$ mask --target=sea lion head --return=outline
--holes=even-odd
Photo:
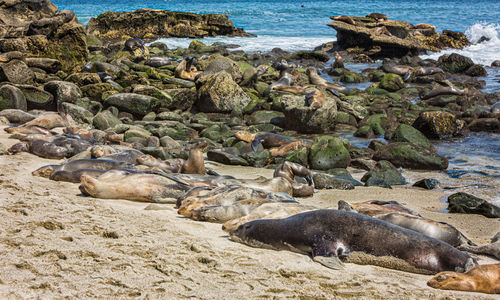
[[[82,175],[80,179],[81,183],[81,185],[79,187],[80,191],[85,195],[89,195],[93,196],[96,195],[96,185],[95,185],[97,181],[96,179],[91,177],[91,176],[86,175]]]
[[[431,279],[427,283],[428,286],[439,289],[450,290],[455,290],[470,291],[474,290],[474,283],[468,279],[468,277],[463,274],[449,271],[441,272],[437,274]]]
[[[236,132],[234,136],[239,139],[246,142],[250,143],[254,140],[255,136],[255,134],[253,134],[247,131],[242,130],[237,132]]]
[[[278,238],[272,234],[269,234],[269,232],[273,232],[273,227],[272,223],[277,220],[256,220],[241,225],[234,229],[229,232],[230,239],[234,241],[243,243],[251,246],[265,248],[278,249],[285,249],[283,242]]]
[[[43,177],[48,178],[54,173],[56,165],[49,165],[41,167],[40,168],[32,172],[32,175],[35,176]]]
[[[8,152],[12,154],[15,154],[21,152],[29,152],[29,143],[25,142],[20,142],[15,144],[9,148],[8,147]]]
[[[189,148],[189,150],[198,150],[204,151],[208,146],[208,142],[206,141],[201,141],[190,145]]]

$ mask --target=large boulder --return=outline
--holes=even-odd
[[[451,137],[460,133],[463,128],[464,124],[460,121],[456,119],[454,115],[450,113],[442,111],[430,111],[426,112],[422,112],[419,116],[414,122],[412,126],[424,134],[427,138],[434,139],[442,139]]]
[[[54,96],[41,88],[30,85],[15,85],[20,89],[24,95],[26,99],[27,103],[27,109],[29,110],[36,109],[40,109],[50,111],[57,111],[57,104],[54,100]]]
[[[202,112],[231,112],[236,108],[241,109],[250,103],[251,99],[233,79],[230,74],[224,71],[215,74],[204,76],[197,81],[197,86],[199,83],[197,107]]]
[[[321,136],[315,138],[310,150],[309,155],[309,164],[313,169],[322,170],[327,170],[335,168],[345,168],[349,165],[350,161],[350,157],[349,152],[344,145],[341,139],[330,136]]]
[[[399,91],[399,90],[404,88],[405,84],[403,80],[399,75],[391,73],[389,73],[384,75],[384,76],[380,82],[379,87],[388,91],[392,92]]]
[[[230,74],[234,81],[239,83],[242,79],[242,73],[239,66],[234,61],[227,57],[225,57],[219,54],[216,54],[209,57],[208,59],[199,61],[198,64],[203,71],[202,75],[206,75],[213,74],[223,71],[225,71]]]
[[[415,144],[394,142],[381,147],[376,151],[373,157],[374,160],[387,160],[397,167],[401,167],[413,169],[428,170],[445,170],[448,166],[448,160],[444,157],[429,149]]]
[[[411,126],[404,124],[400,124],[392,136],[391,140],[395,142],[407,142],[421,146],[429,149],[433,147],[431,142],[418,130]]]
[[[362,182],[365,182],[365,186],[378,186],[382,187],[389,188],[394,185],[406,185],[406,180],[399,170],[395,168],[396,167],[389,162],[385,161],[380,161],[376,164],[374,169],[367,172],[361,179]]]
[[[108,106],[113,106],[117,107],[121,111],[128,112],[133,114],[139,117],[143,117],[147,114],[152,111],[156,111],[160,104],[156,98],[149,96],[132,93],[119,93],[117,94],[111,95],[104,100],[104,104]]]
[[[350,22],[348,18],[342,18],[330,17],[335,20],[327,25],[331,27],[337,31],[337,44],[344,49],[357,47],[367,49],[367,54],[374,57],[400,57],[410,54],[422,54],[429,50],[437,52],[446,48],[455,48],[460,49],[471,44],[463,33],[447,31],[445,30],[442,34],[438,33],[433,27],[419,28],[413,26],[407,22],[387,19],[388,20],[378,20],[368,17],[351,17]]]
[[[10,85],[4,85],[0,87],[0,111],[6,109],[19,109],[25,111],[27,110],[27,105],[26,98],[20,89],[14,86]]]
[[[15,59],[8,62],[4,64],[0,64],[0,81],[7,81],[16,84],[32,84],[34,80],[34,75],[30,68],[23,61]]]
[[[132,12],[118,12],[108,11],[100,15],[96,18],[91,18],[87,25],[87,32],[101,40],[110,41],[124,40],[131,37],[135,37],[151,40],[164,37],[182,37],[197,38],[220,35],[233,36],[255,36],[247,33],[243,29],[234,27],[233,22],[229,21],[227,15],[217,14],[211,14],[201,15],[193,13],[179,12],[170,11],[155,9],[140,9]]]
[[[438,62],[438,66],[444,70],[451,73],[460,73],[464,72],[474,65],[472,59],[456,53],[446,54],[439,57]]]
[[[71,82],[61,81],[50,81],[44,85],[44,90],[52,94],[58,104],[65,102],[75,103],[82,97],[82,93],[79,87],[75,84]]]

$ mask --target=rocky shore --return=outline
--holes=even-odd
[[[154,10],[140,10],[128,13],[108,12],[90,21],[86,29],[70,11],[59,11],[49,0],[3,2],[0,8],[0,125],[21,143],[15,144],[5,138],[0,145],[0,158],[6,166],[30,153],[46,159],[42,160],[21,159],[21,164],[29,162],[40,167],[51,157],[61,163],[82,159],[96,159],[95,149],[108,149],[110,155],[124,152],[153,160],[155,165],[132,159],[131,165],[153,167],[169,180],[187,165],[197,144],[206,147],[206,164],[220,174],[238,176],[244,167],[260,168],[253,175],[268,176],[287,162],[307,169],[307,175],[292,176],[288,199],[276,201],[299,203],[294,198],[306,185],[324,198],[335,197],[333,202],[311,201],[315,207],[336,209],[340,191],[358,191],[351,203],[371,200],[370,188],[383,198],[392,186],[404,194],[410,188],[401,168],[420,171],[447,170],[448,159],[437,153],[432,141],[478,132],[500,133],[500,94],[482,92],[486,68],[459,54],[442,55],[438,60],[422,59],[415,55],[422,51],[464,47],[469,43],[463,34],[450,32],[438,33],[431,27],[390,20],[383,16],[336,18],[328,25],[338,30],[338,41],[320,46],[316,50],[291,53],[279,49],[263,54],[231,50],[231,45],[208,45],[194,40],[187,49],[170,49],[167,44],[155,42],[146,46],[143,41],[162,37],[249,36],[241,29],[237,28],[223,15],[201,15]],[[483,243],[500,229],[494,218],[500,218],[500,208],[482,199],[457,193],[450,201],[450,212],[479,214],[473,218],[495,232],[486,234],[471,230],[470,239]],[[414,208],[420,213],[432,207],[428,217],[439,219],[436,204],[423,201],[431,191],[419,191],[419,195],[407,197],[406,205],[418,197],[419,205]],[[373,139],[367,147],[359,148],[335,135],[341,131],[351,131],[358,137]],[[356,72],[345,68],[344,62],[370,61],[382,57],[382,65]],[[181,272],[178,265],[172,269],[164,265],[153,264],[153,268],[168,276]],[[196,188],[203,179],[175,176],[175,180]],[[197,261],[206,265],[207,271],[218,268],[220,262],[200,256]],[[138,297],[125,283],[114,283],[122,291]],[[81,193],[99,198],[93,192],[82,180]],[[420,286],[418,297],[431,297],[437,295]],[[348,88],[349,83],[370,83],[367,89]],[[432,190],[438,183],[428,179],[419,186]],[[64,190],[75,196],[76,186],[65,182]],[[19,269],[33,270],[32,262],[19,262]],[[216,246],[206,248],[216,254],[223,245],[211,240]],[[277,196],[260,195],[265,203],[274,202]],[[95,229],[96,234],[115,239],[114,234]],[[209,217],[195,213],[186,217],[198,220]],[[219,176],[207,185],[221,187]],[[0,277],[0,287],[15,280]],[[157,173],[147,173],[148,179],[160,180]],[[44,189],[50,183],[48,178],[39,178]],[[19,176],[30,176],[26,165]],[[8,179],[9,185],[18,186],[13,176]],[[183,165],[171,173],[174,162]],[[459,230],[470,230],[462,221]],[[88,256],[98,260],[102,252]],[[296,277],[286,270],[283,277]],[[56,295],[53,284],[49,284],[52,295]],[[206,232],[214,229],[200,224]],[[219,164],[238,166],[236,170]],[[192,199],[189,193],[179,199]],[[86,296],[110,295],[105,292]],[[404,283],[395,293],[404,291]],[[384,137],[387,143],[379,141],[377,137]],[[392,294],[381,292],[380,298]],[[443,195],[432,194],[435,200]],[[144,223],[133,230],[140,231]],[[24,177],[23,182],[34,182]],[[176,205],[184,208],[181,200]]]

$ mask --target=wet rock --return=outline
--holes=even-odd
[[[462,129],[462,124],[457,120],[453,114],[447,112],[439,111],[431,111],[427,112],[422,112],[412,125],[415,128],[424,134],[427,138],[434,139],[442,139],[451,137],[458,134]]]
[[[390,162],[384,161],[379,161],[375,167],[375,169],[368,172],[362,177],[361,181],[365,182],[365,186],[378,186],[382,187],[389,188],[394,185],[403,185],[407,183],[401,172],[394,167]]]
[[[309,164],[313,169],[322,170],[326,170],[334,168],[345,168],[349,165],[350,161],[349,153],[340,139],[330,136],[321,136],[315,138],[310,150],[309,157]]]
[[[27,103],[27,110],[40,109],[50,111],[57,111],[57,105],[54,100],[54,96],[48,92],[47,92],[40,88],[34,86],[28,85],[16,85],[23,93],[26,99]]]
[[[500,122],[498,118],[483,118],[472,121],[467,127],[470,131],[474,131],[476,132],[480,131],[493,132],[499,132],[500,130]]]
[[[6,84],[0,87],[0,111],[4,109],[19,109],[25,111],[27,110],[27,102],[25,97],[21,90],[15,86]]]
[[[50,81],[44,85],[44,90],[52,94],[58,104],[65,102],[75,103],[82,97],[82,93],[79,87],[75,83],[64,81]]]
[[[398,167],[425,170],[445,170],[448,166],[448,160],[444,157],[427,148],[424,148],[415,144],[394,142],[395,143],[390,143],[382,147],[374,154],[373,159],[376,160],[386,160]]]
[[[355,168],[364,170],[368,171],[374,169],[377,162],[371,159],[363,158],[356,158],[351,160],[350,166]]]
[[[271,154],[269,150],[265,149],[261,146],[260,145],[256,152],[249,152],[242,154],[243,159],[247,161],[249,165],[259,168],[266,166],[269,162],[271,158]]]
[[[406,142],[421,146],[425,148],[430,149],[433,147],[432,143],[419,131],[413,127],[405,124],[400,124],[392,136],[391,140],[395,142]]]
[[[156,98],[148,96],[138,94],[130,93],[119,93],[117,94],[111,95],[104,100],[104,104],[110,106],[114,106],[123,111],[131,113],[136,116],[141,117],[152,111],[156,111],[160,104]]]
[[[491,63],[491,67],[500,67],[500,60],[496,60]]]
[[[425,188],[423,189],[431,190],[435,188],[439,185],[439,181],[437,179],[429,178],[425,178],[414,183],[413,186],[416,187]]]
[[[91,112],[84,108],[80,106],[67,102],[63,102],[62,107],[65,113],[69,114],[73,119],[75,122],[91,124],[94,116]]]
[[[393,92],[398,91],[401,89],[405,88],[405,84],[403,80],[399,75],[391,73],[389,73],[385,75],[384,76],[380,82],[379,87],[388,91]]]
[[[292,54],[290,58],[296,60],[313,60],[323,62],[327,62],[330,58],[330,56],[325,53],[321,51],[297,51]]]
[[[251,114],[251,115],[247,117],[247,121],[248,125],[267,124],[272,124],[283,127],[283,125],[285,121],[284,114],[281,112],[271,111],[267,111],[261,110],[263,111],[256,111]]]
[[[232,78],[230,74],[224,71],[218,73],[202,77],[197,81],[197,85],[200,84],[201,86],[198,90],[198,100],[196,104],[200,111],[205,112],[230,112],[237,108],[243,108],[251,102],[251,99]]]
[[[465,73],[466,75],[474,77],[484,77],[488,75],[488,74],[484,67],[480,65],[476,64],[466,70]]]
[[[364,79],[362,75],[356,72],[348,70],[346,70],[342,75],[340,79],[341,82],[350,83],[359,83],[364,81]]]
[[[107,110],[97,113],[93,119],[93,126],[97,129],[104,130],[109,128],[113,128],[115,126],[119,124],[121,124],[121,122],[111,111]]]
[[[0,81],[6,81],[17,84],[32,84],[34,81],[34,76],[33,72],[23,61],[19,60],[12,60],[6,63],[0,64]]]
[[[500,218],[500,207],[497,206],[487,201],[466,193],[461,192],[450,195],[448,198],[448,208],[449,212],[454,213],[459,213],[480,214],[485,216],[489,218]]]
[[[328,174],[333,176],[338,179],[344,180],[349,182],[355,186],[362,186],[362,184],[360,182],[353,178],[349,171],[343,168],[334,168],[336,169],[331,169],[327,171]]]
[[[354,189],[354,185],[350,182],[346,180],[336,178],[336,177],[328,174],[316,172],[313,175],[314,185],[315,183],[315,188],[320,189],[333,189],[346,190],[350,190]]]
[[[234,153],[229,153],[220,149],[216,149],[212,150],[207,151],[207,157],[209,160],[217,162],[228,165],[237,165],[248,166],[248,162],[244,159]],[[233,149],[237,150],[234,152],[240,152],[235,148]]]
[[[450,54],[446,54],[439,57],[438,62],[438,66],[447,72],[452,73],[462,73],[474,65],[473,61],[469,58],[462,55],[455,53]]]

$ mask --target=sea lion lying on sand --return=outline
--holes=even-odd
[[[49,136],[52,136],[56,134],[56,133],[44,127],[37,125],[31,125],[27,126],[23,126],[9,127],[4,128],[4,131],[10,134],[27,134],[25,135],[34,134],[41,134]]]
[[[363,264],[370,264],[417,273],[432,274],[443,271],[451,270],[463,272],[477,265],[470,256],[441,241],[378,219],[352,212],[333,210],[316,210],[298,214],[281,220],[258,220],[243,224],[229,233],[231,239],[251,246],[279,250],[287,250],[312,255],[313,259],[330,268],[338,269],[344,267],[340,258],[345,258],[347,262],[355,262]]]
[[[313,195],[314,191],[314,183],[311,171],[305,167],[297,163],[294,163],[289,161],[285,161],[285,162],[277,166],[274,172],[273,177],[282,177],[286,179],[291,183],[293,191],[293,196],[301,197],[305,197]],[[307,185],[299,182],[295,181],[296,176],[305,178],[308,183]]]
[[[50,165],[44,166],[32,172],[32,176],[37,176],[44,177],[48,178],[53,173],[60,170],[69,171],[74,171],[80,169],[98,169],[102,170],[121,169],[134,169],[135,165],[128,163],[120,161],[111,160],[103,159],[80,159],[78,160],[74,160],[63,164],[55,165]]]
[[[476,246],[464,245],[458,247],[459,250],[461,250],[477,254],[483,254],[492,256],[500,260],[500,232],[498,232],[492,239],[490,244],[480,246]]]
[[[29,141],[23,141],[13,145],[8,150],[8,152],[13,154],[21,152],[27,152],[31,153],[40,157],[52,159],[60,159],[71,156],[71,151],[64,147],[61,147],[51,142],[44,140],[33,140]]]
[[[432,279],[427,282],[428,286],[438,289],[477,292],[492,294],[500,294],[500,264],[490,264],[486,265],[480,265],[464,273],[449,272],[442,272],[435,275]]]
[[[70,126],[73,121],[70,115],[66,114],[62,116],[58,113],[45,113],[32,120],[19,126],[26,127],[33,125],[40,126],[50,130],[57,127],[65,127]]]

